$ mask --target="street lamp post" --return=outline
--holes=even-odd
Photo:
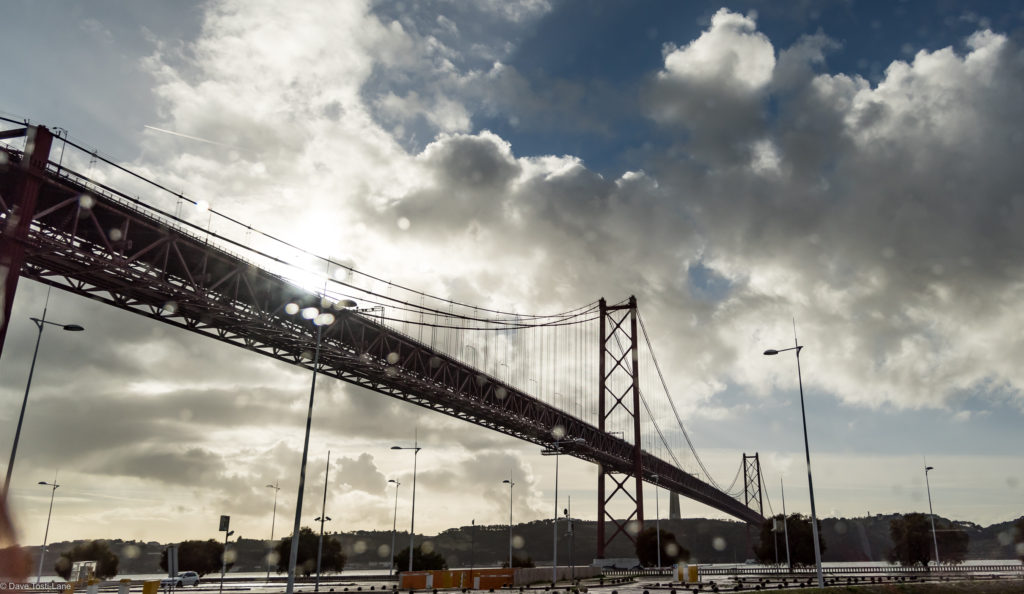
[[[568,504],[564,511],[565,516],[567,520],[567,534],[570,539],[569,553],[570,569],[570,582],[575,584],[574,561],[574,531],[571,514],[571,495],[568,498]]]
[[[510,471],[510,479],[504,480],[502,482],[509,485],[510,493],[509,535],[509,568],[513,569],[513,515],[512,517],[513,509],[512,491],[515,484],[511,479],[513,474]]]
[[[938,546],[934,520],[934,516],[930,494],[930,484],[928,478],[928,472],[934,469],[934,467],[925,465],[925,469],[926,485],[928,496],[930,517],[933,537],[933,542],[935,550],[935,564],[937,565],[940,563]]]
[[[278,493],[280,489],[278,480],[273,485],[269,484],[265,485],[265,487],[274,489],[275,491],[272,519],[272,525],[270,539],[270,545],[271,549],[268,553],[267,558],[267,579],[269,583],[270,571],[270,554],[274,545],[274,534],[276,519],[276,504]]]
[[[36,324],[38,331],[31,364],[13,443],[3,488],[3,497],[6,501],[10,483],[22,427],[39,348],[44,327],[48,324],[58,326],[67,331],[84,331],[83,327],[76,324],[62,324],[46,320],[49,294],[48,290],[42,318],[29,318]]]
[[[393,479],[389,479],[388,483],[394,483],[396,487],[393,523],[393,529],[391,545],[391,559],[389,567],[389,576],[393,575],[394,565],[394,555],[396,534],[397,522],[398,489],[401,483],[398,481]]]
[[[798,371],[798,379],[805,450],[812,521],[812,533],[814,545],[816,572],[818,587],[823,588],[824,584],[821,561],[820,543],[817,524],[809,448],[802,382],[802,377],[799,356],[803,346],[799,345],[795,337],[795,346],[784,349],[771,349],[764,351],[764,355],[776,355],[782,352],[795,351]]]
[[[780,487],[782,496],[783,514],[783,522],[785,542],[787,566],[792,573],[792,563],[790,559],[790,552],[788,536],[788,522],[785,505],[784,486],[782,477],[780,477]]]
[[[660,571],[662,566],[661,557],[660,534],[660,515],[659,502],[660,498],[659,487],[659,475],[654,475],[655,484],[656,506],[656,535],[657,557],[657,565]]]
[[[332,313],[320,313],[316,308],[310,307],[302,310],[302,316],[307,319],[311,319],[317,328],[315,352],[309,402],[308,407],[303,450],[301,462],[292,539],[289,558],[286,594],[293,594],[299,542],[299,537],[304,490],[305,474],[307,460],[316,382],[322,338],[323,328],[333,323],[335,319]],[[339,308],[352,308],[358,306],[353,300],[345,299],[335,304]],[[287,310],[294,305],[289,303]]]
[[[325,509],[327,492],[329,475],[330,454],[330,450],[328,451],[327,462],[325,472],[325,481],[323,493],[322,508],[321,516],[314,521],[320,521],[320,532],[318,541],[317,562],[317,574],[314,591],[318,593],[321,570],[322,552],[322,546],[324,526],[324,521],[330,521],[330,518],[325,516]]]
[[[392,446],[392,450],[414,450],[414,468],[412,494],[412,507],[411,516],[410,537],[409,554],[408,571],[413,571],[414,543],[415,500],[416,490],[416,477],[418,453],[422,449],[418,445],[418,437],[414,437],[414,446],[410,447]]]
[[[585,440],[581,438],[572,438],[568,439],[555,439],[551,447],[541,451],[542,455],[550,455],[555,456],[556,460],[555,477],[555,490],[553,528],[553,550],[552,587],[557,581],[557,541],[558,499],[558,482],[559,456],[562,454],[561,445],[565,443],[583,443]]]
[[[47,549],[48,533],[52,511],[55,491],[60,485],[56,483],[56,472],[55,474],[54,483],[50,483],[43,481],[38,482],[39,485],[44,485],[51,486],[51,499],[47,519],[46,529],[44,533],[44,539],[40,554],[39,566],[37,576],[37,585],[41,579],[41,574]]]

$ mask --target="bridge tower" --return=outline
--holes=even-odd
[[[760,466],[758,453],[751,455],[743,454],[744,490],[745,506],[750,507],[756,502],[758,513],[763,516],[762,487]]]
[[[1,292],[3,301],[0,322],[0,353],[2,353],[17,286],[25,260],[25,251],[30,225],[36,213],[36,203],[40,187],[43,183],[53,137],[51,132],[44,126],[33,126],[1,132],[0,139],[27,136],[23,160],[20,165],[21,175],[14,194],[10,197],[9,210],[5,224],[6,228],[0,236],[0,281],[3,285]]]
[[[631,421],[633,436],[631,473],[611,472],[599,464],[598,482],[597,558],[605,558],[605,549],[621,532],[635,543],[635,537],[643,527],[643,486],[640,420],[640,390],[639,385],[636,298],[632,295],[626,304],[609,306],[604,298],[600,299],[599,408],[599,429],[604,435],[608,432],[607,422],[615,412],[621,419],[623,415]],[[613,517],[606,507],[613,501],[622,501],[634,511],[624,519]],[[606,536],[606,520],[610,520],[614,526],[611,536]],[[614,486],[609,495],[606,490],[606,479],[610,479]],[[628,488],[632,478],[632,490]],[[636,530],[632,530],[634,521]]]

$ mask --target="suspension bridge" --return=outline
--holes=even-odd
[[[611,304],[602,299],[566,312],[539,315],[476,307],[397,285],[327,258],[318,257],[148,179],[47,128],[1,118],[0,142],[0,282],[4,282],[0,354],[20,276],[308,369],[314,369],[313,352],[319,349],[317,372],[597,464],[598,472],[598,558],[616,536],[633,537],[644,519],[643,485],[651,483],[750,523],[763,523],[759,476],[752,475],[746,457],[731,485],[716,483],[700,459],[668,389],[635,297]]]

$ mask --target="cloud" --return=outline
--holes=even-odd
[[[367,453],[362,453],[358,458],[344,457],[338,461],[338,482],[344,486],[374,495],[380,495],[384,493],[387,485],[387,479],[376,467],[373,456]]]

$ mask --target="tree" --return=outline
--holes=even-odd
[[[1014,524],[1014,538],[1016,545],[1016,550],[1022,562],[1024,562],[1024,517],[1022,517]]]
[[[301,527],[299,533],[299,539],[296,563],[296,573],[301,572],[306,578],[316,571],[319,536],[311,528]],[[335,571],[339,572],[343,570],[347,558],[342,551],[341,543],[335,537],[324,537],[321,559],[321,572]],[[290,561],[292,535],[284,538],[274,547],[278,556],[277,568],[279,573],[287,572]]]
[[[653,526],[648,526],[637,537],[635,551],[641,565],[645,567],[650,567],[656,565],[658,561],[658,530]],[[674,564],[681,559],[686,560],[690,555],[689,551],[679,545],[673,533],[660,530],[661,562],[663,566]]]
[[[512,560],[512,566],[515,567],[532,568],[536,566],[531,556],[521,557],[517,555],[513,555]],[[508,561],[502,561],[502,568],[508,568]],[[408,559],[406,554],[406,563],[405,567],[407,567]]]
[[[792,513],[786,521],[785,532],[778,534],[779,559],[781,563],[785,561],[785,538],[784,534],[788,533],[790,559],[794,566],[805,565],[809,566],[815,564],[815,557],[813,535],[810,519],[798,513]],[[754,554],[761,563],[769,564],[775,562],[776,557],[775,540],[776,536],[772,530],[774,520],[779,520],[780,526],[783,519],[783,515],[779,514],[762,524],[760,532],[760,542],[754,549]],[[823,556],[827,548],[825,540],[822,534],[820,519],[818,525],[818,530],[820,549]],[[780,533],[784,530],[780,527]]]
[[[204,541],[196,540],[184,541],[178,545],[178,571],[196,571],[200,576],[221,571],[224,551],[224,544],[213,539]],[[167,548],[162,551],[159,565],[160,569],[167,571]],[[228,563],[226,568],[230,569],[233,563]]]
[[[440,554],[430,549],[426,552],[423,551],[423,546],[421,545],[414,548],[413,563],[413,571],[438,570],[448,569],[447,563],[444,557]],[[400,571],[407,570],[409,561],[409,548],[407,547],[394,556],[395,567]]]
[[[943,563],[962,563],[966,558],[968,551],[970,536],[966,530],[955,522],[942,520],[937,520],[935,526],[940,558]]]
[[[66,580],[70,578],[73,563],[77,561],[96,561],[95,576],[100,579],[108,579],[118,574],[119,557],[111,551],[107,542],[103,540],[95,540],[90,542],[77,545],[70,550],[63,552],[54,565],[55,572]]]
[[[786,563],[786,553],[785,534],[783,524],[784,517],[782,513],[775,516],[767,519],[761,526],[758,545],[754,547],[753,551],[758,561],[763,564]],[[788,532],[788,525],[784,528]],[[774,530],[777,524],[778,530]],[[813,549],[812,551],[812,563],[813,561]]]
[[[921,513],[912,513],[890,520],[890,534],[892,545],[889,555],[890,562],[898,562],[902,565],[909,566],[920,564],[926,567],[932,556],[933,546],[930,522],[927,516]]]

